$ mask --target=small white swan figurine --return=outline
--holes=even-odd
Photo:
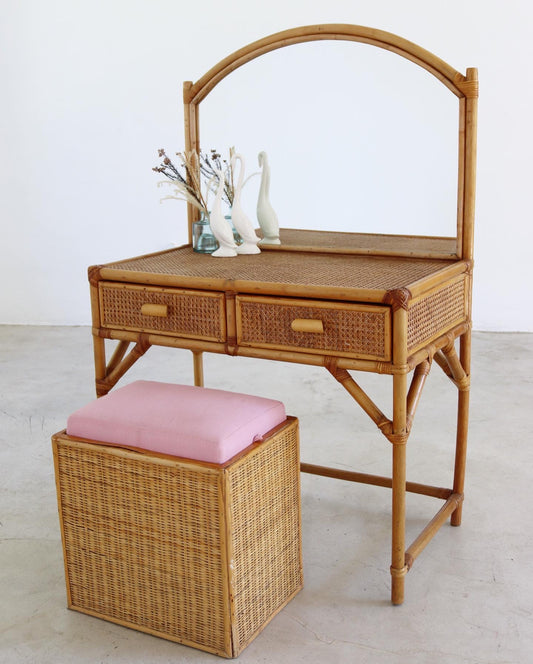
[[[261,151],[258,155],[258,161],[259,165],[262,169],[262,173],[259,193],[257,205],[257,218],[261,229],[263,233],[263,237],[260,244],[280,244],[279,229],[278,219],[276,213],[271,204],[269,199],[270,179],[270,169],[266,151]]]
[[[221,199],[224,187],[224,176],[222,170],[216,170],[218,180],[218,184],[212,210],[209,216],[211,230],[219,243],[220,247],[211,254],[213,257],[233,257],[237,255],[237,246],[235,242],[232,230],[222,211]]]
[[[232,220],[235,228],[243,240],[243,244],[236,247],[239,254],[256,254],[261,252],[258,246],[259,239],[255,233],[252,223],[243,210],[240,199],[243,185],[244,171],[244,160],[241,154],[234,154],[231,160],[231,166],[234,170],[236,161],[240,160],[240,168],[234,195],[232,210]]]

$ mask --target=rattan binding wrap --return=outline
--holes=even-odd
[[[53,437],[60,514],[70,608],[227,657],[235,657],[302,586],[300,529],[298,423],[291,418],[266,441],[251,448],[234,462],[222,466],[141,453],[77,440],[60,433]]]

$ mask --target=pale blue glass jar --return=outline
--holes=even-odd
[[[193,222],[192,229],[192,243],[193,251],[198,253],[209,254],[213,253],[219,246],[219,244],[216,239],[211,230],[209,221],[203,212],[200,220]]]

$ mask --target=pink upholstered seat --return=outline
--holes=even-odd
[[[117,389],[79,409],[68,418],[67,434],[104,443],[140,448],[162,453],[208,462],[223,463],[255,441],[260,439],[271,429],[286,420],[285,406],[279,401],[237,393],[199,387],[178,385],[151,381],[137,381],[124,387]]]

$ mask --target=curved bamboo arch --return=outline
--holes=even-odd
[[[199,104],[219,82],[236,69],[256,58],[271,51],[295,44],[320,40],[340,40],[353,41],[370,44],[396,53],[419,65],[434,75],[459,97],[465,96],[464,87],[467,78],[432,53],[409,41],[391,33],[358,25],[340,24],[325,24],[295,28],[276,33],[254,42],[234,52],[221,61],[188,88],[184,99],[185,103]]]
[[[477,68],[468,68],[465,76],[432,53],[408,40],[388,32],[363,26],[346,24],[323,24],[294,28],[273,34],[249,44],[229,55],[204,74],[196,83],[186,81],[183,87],[185,134],[185,149],[199,151],[199,132],[198,107],[202,100],[230,73],[252,60],[273,50],[300,43],[322,40],[336,40],[353,41],[373,45],[398,54],[430,72],[459,98],[459,153],[457,219],[457,257],[471,260],[473,256],[473,240],[476,152],[477,103],[478,89]],[[189,242],[192,236],[192,223],[197,217],[197,209],[188,205],[189,229]]]

